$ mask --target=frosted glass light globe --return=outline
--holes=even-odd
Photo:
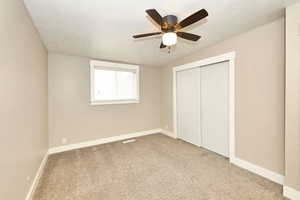
[[[164,33],[162,37],[163,44],[167,46],[171,46],[176,44],[177,42],[177,37],[176,33],[172,32],[166,32],[168,33]]]

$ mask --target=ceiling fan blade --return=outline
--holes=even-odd
[[[139,38],[151,36],[156,35],[163,34],[160,32],[154,32],[152,33],[143,34],[135,35],[134,34],[133,38]]]
[[[194,34],[183,32],[177,32],[177,36],[187,40],[196,41],[200,39],[202,37]]]
[[[180,28],[183,28],[192,24],[208,16],[208,12],[204,9],[202,9],[197,12],[191,15],[183,20],[179,23]]]
[[[161,42],[160,47],[161,49],[167,47],[167,46],[162,43],[164,42]]]
[[[155,22],[161,26],[162,26],[162,18],[160,14],[154,9],[149,9],[147,10],[146,11],[146,12]]]

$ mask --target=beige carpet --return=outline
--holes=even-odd
[[[281,194],[282,190],[281,186],[233,165],[229,164],[228,160],[223,157],[211,152],[179,140],[175,140],[161,134],[157,134],[138,138],[135,143],[124,144],[119,142],[101,145],[93,147],[56,154],[49,157],[44,173],[34,196],[34,200],[245,200],[271,200],[284,199]]]

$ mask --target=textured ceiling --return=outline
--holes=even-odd
[[[273,20],[284,15],[284,9],[285,5],[295,2],[295,0],[203,0],[167,0],[163,1],[159,0],[149,0],[145,1],[137,0],[111,0],[107,1],[91,0],[83,0],[79,1],[69,0],[24,0],[34,22],[38,29],[45,44],[49,51],[73,55],[84,56],[99,59],[155,66],[163,66],[173,60],[198,51],[204,47]],[[199,22],[183,30],[193,33],[201,35],[202,39],[195,43],[190,42],[180,39],[176,46],[172,49],[171,54],[167,53],[166,49],[160,51],[159,47],[161,40],[161,36],[156,36],[151,38],[136,40],[132,39],[132,35],[141,33],[156,32],[158,29],[144,12],[148,8],[154,8],[158,10],[162,16],[169,14],[176,14],[180,20],[204,7],[209,13],[209,17],[205,20]]]

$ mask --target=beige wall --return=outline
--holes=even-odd
[[[286,185],[300,191],[300,3],[294,5],[287,8],[286,13],[286,80],[286,105],[285,144],[286,172],[285,185]]]
[[[0,114],[0,191],[0,199],[7,200],[20,200],[25,198],[33,179],[48,148],[47,121],[47,52],[42,43],[36,30],[33,25],[21,0],[7,0],[1,1],[0,12]],[[32,179],[28,181],[26,179],[28,175]]]
[[[106,105],[91,106],[89,103],[89,92],[90,88],[89,81],[89,59],[83,57],[67,56],[56,54],[49,54],[49,125],[50,147],[58,146],[62,145],[61,138],[67,138],[69,144],[125,134],[141,131],[159,128],[160,124],[160,70],[155,68],[141,67],[140,78],[141,89],[140,87],[141,96],[140,103],[136,104]]]
[[[69,144],[162,127],[172,131],[172,66],[181,64],[233,51],[237,52],[236,66],[236,149],[238,157],[284,175],[284,37],[284,20],[281,19],[202,50],[195,54],[176,61],[169,66],[162,69],[158,69],[147,67],[141,67],[141,102],[137,104],[95,106],[89,105],[89,58],[70,56],[51,53],[48,60],[49,130],[49,139],[50,147],[62,145],[61,139],[66,138]],[[9,0],[2,3],[0,9],[0,24],[1,28],[0,35],[0,101],[1,115],[0,153],[1,159],[0,199],[18,200],[24,198],[32,182],[33,178],[48,147],[47,124],[47,53],[23,5],[21,0]],[[299,190],[299,159],[295,159],[300,152],[299,146],[291,146],[299,143],[299,134],[290,134],[294,137],[287,138],[287,152],[292,152],[286,161],[291,173],[287,183]],[[26,181],[27,176],[31,177],[31,181]],[[292,70],[287,74],[295,74]]]
[[[280,19],[272,23],[257,28],[248,32],[206,48],[202,49],[197,53],[174,62],[168,67],[164,68],[162,73],[161,108],[161,126],[172,131],[172,66],[174,66],[234,51],[236,52],[236,93],[235,97],[236,105],[236,128],[236,156],[252,163],[281,174],[284,174],[284,78],[285,71],[284,56],[284,19]]]

